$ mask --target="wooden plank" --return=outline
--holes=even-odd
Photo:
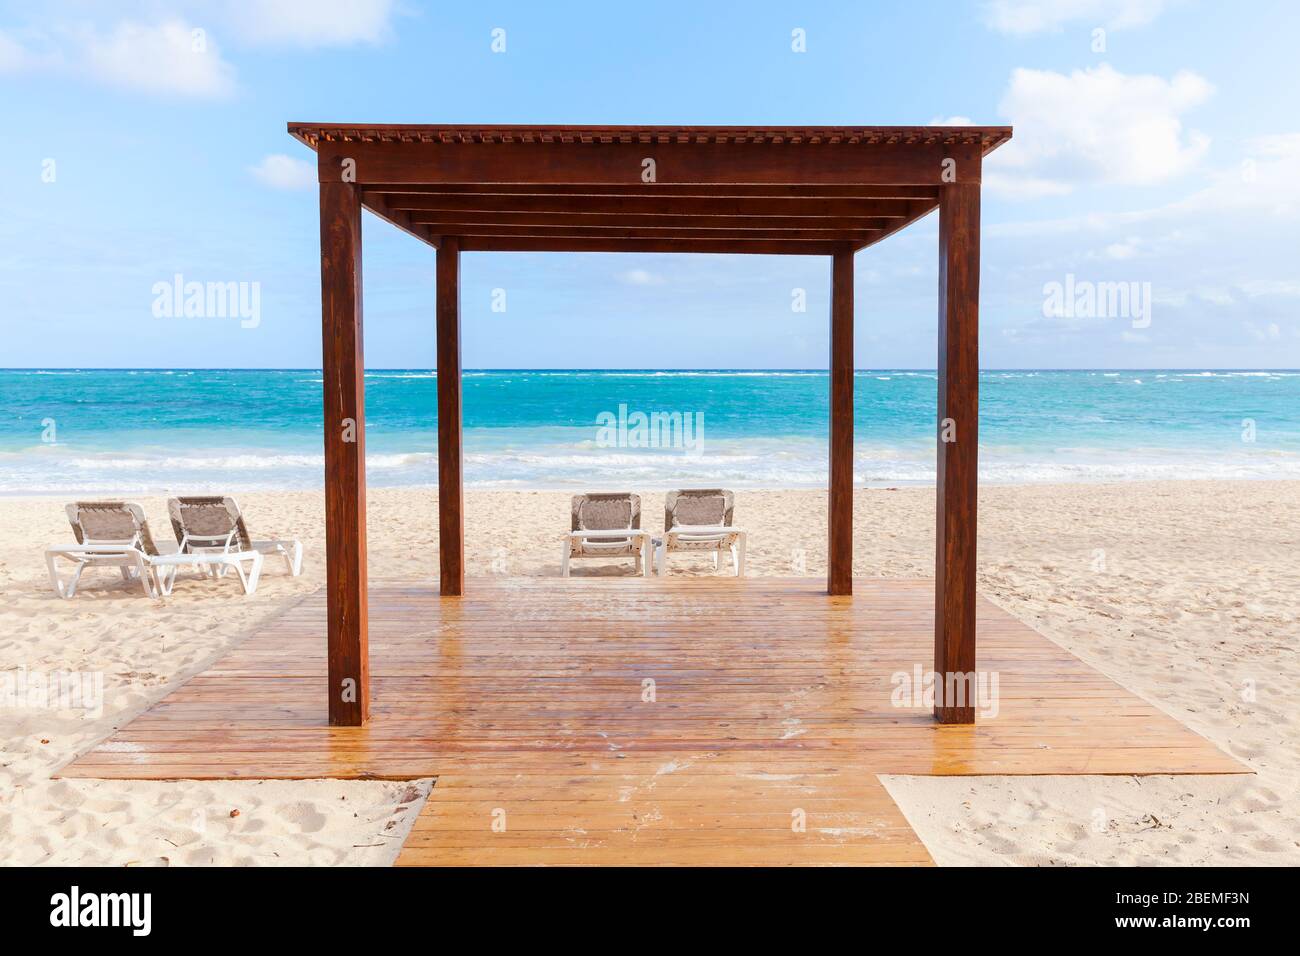
[[[356,726],[366,722],[369,704],[366,529],[364,381],[360,198],[354,185],[341,182],[320,183],[321,260],[327,592],[328,710],[331,725]]]
[[[815,240],[707,239],[593,238],[559,237],[506,237],[468,236],[460,239],[461,251],[488,252],[659,253],[794,255],[832,255],[842,244]]]
[[[400,866],[473,865],[796,865],[800,864],[933,865],[928,853],[873,773],[857,764],[832,772],[799,772],[772,776],[766,764],[746,754],[701,752],[670,759],[631,756],[612,768],[593,762],[587,769],[563,776],[504,776],[489,769],[440,778],[411,830],[396,864]]]
[[[428,226],[434,235],[483,238],[488,237],[570,239],[677,241],[688,240],[723,241],[811,241],[853,244],[868,241],[878,230],[858,225],[851,229],[827,228],[758,227],[750,225],[739,218],[730,226],[698,228],[684,226],[592,225],[583,223],[543,224],[511,224],[498,222],[494,216],[490,221],[467,221],[468,217],[447,220],[421,215],[418,221]]]
[[[832,595],[848,595],[852,593],[853,524],[854,388],[854,318],[853,253],[850,248],[836,252],[832,259],[832,283],[830,329],[830,404],[828,531],[828,592]]]
[[[363,207],[376,216],[421,241],[431,245],[435,244],[427,227],[414,222],[410,214],[405,210],[394,208],[389,205],[387,198],[382,195],[363,196]]]
[[[705,784],[715,793],[772,794],[789,774],[1241,772],[1242,767],[1181,725],[985,601],[978,601],[980,668],[999,675],[996,712],[980,711],[976,725],[936,725],[923,699],[896,698],[899,681],[930,665],[934,630],[932,582],[857,579],[854,597],[827,601],[821,581],[720,577],[691,579],[476,579],[467,596],[446,601],[427,587],[377,584],[371,597],[372,707],[366,727],[329,727],[319,700],[328,594],[311,596],[169,695],[61,773],[70,777],[176,778],[343,777],[397,779],[435,775],[472,796],[484,788],[597,773],[611,785],[637,773],[637,762],[681,763],[706,752],[754,763],[749,777],[717,758],[695,759],[688,787],[677,774],[657,775],[659,794],[695,799]],[[710,607],[710,627],[699,627],[701,606]],[[647,678],[654,681],[654,700],[642,700]],[[584,795],[575,783],[565,794]]]
[[[428,212],[449,213],[477,218],[490,214],[502,215],[592,218],[598,224],[633,225],[667,217],[682,225],[707,225],[707,219],[795,219],[814,226],[818,221],[857,222],[865,219],[890,221],[912,216],[912,200],[890,199],[771,197],[714,197],[665,195],[658,192],[612,196],[562,193],[553,195],[515,194],[442,194],[385,192],[371,188],[364,193],[368,201],[382,201],[392,208],[408,211],[415,220]],[[937,197],[922,202],[937,203]]]
[[[459,244],[454,238],[443,239],[436,255],[436,323],[438,423],[439,529],[440,593],[445,596],[460,596],[464,589],[464,532],[460,289]]]
[[[358,184],[372,185],[476,182],[486,184],[644,184],[652,170],[654,183],[713,185],[745,184],[942,186],[943,159],[953,157],[971,166],[972,181],[978,181],[982,146],[939,143],[803,143],[794,148],[788,143],[731,144],[710,142],[612,143],[591,147],[582,144],[505,142],[322,142],[317,143],[319,180],[337,180],[345,162],[351,162]]]
[[[937,490],[935,674],[942,675],[947,699],[936,699],[935,718],[944,723],[974,723],[974,708],[962,689],[961,678],[976,671],[976,601],[979,269],[980,263],[980,188],[977,177],[943,186],[940,201]],[[965,175],[964,167],[958,163],[959,175]]]
[[[497,197],[528,197],[542,204],[539,208],[568,208],[567,202],[604,202],[606,198],[627,197],[634,201],[658,203],[666,197],[691,198],[703,204],[702,211],[718,203],[717,211],[724,212],[735,208],[738,200],[745,200],[744,206],[756,214],[764,211],[761,204],[770,201],[797,201],[817,215],[818,202],[833,200],[836,209],[841,201],[876,200],[921,200],[932,206],[938,202],[938,186],[880,185],[821,185],[728,183],[710,185],[665,183],[643,184],[551,183],[539,184],[461,182],[444,182],[435,184],[406,183],[363,187],[363,195],[381,195],[402,203],[400,197],[423,196],[442,197],[453,196],[464,197],[471,204]],[[610,207],[616,211],[629,211],[630,207],[616,205]],[[780,207],[774,204],[769,211],[776,212]]]

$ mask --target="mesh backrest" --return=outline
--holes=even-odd
[[[575,495],[572,500],[572,530],[615,530],[640,529],[640,497],[629,493]]]
[[[118,501],[103,502],[76,502],[67,509],[71,525],[79,544],[88,541],[111,542],[127,542],[139,536],[141,550],[153,556],[159,553],[153,540],[142,510],[138,504]]]
[[[187,496],[170,499],[168,503],[169,516],[178,545],[186,533],[192,538],[223,538],[233,531],[241,551],[252,550],[248,533],[238,506],[232,498],[216,496]]]
[[[686,489],[668,492],[665,502],[665,531],[680,526],[731,526],[733,517],[734,505],[734,493],[724,489]]]

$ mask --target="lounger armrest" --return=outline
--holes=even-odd
[[[650,532],[639,529],[586,529],[567,532],[566,536],[571,539],[602,538],[621,538],[644,537],[650,535]]]
[[[51,545],[45,549],[47,554],[70,554],[77,553],[86,554],[109,555],[127,554],[139,552],[140,549],[130,545],[114,544],[84,544],[75,542],[61,545]]]
[[[723,534],[746,533],[746,529],[738,526],[720,525],[676,525],[665,533],[712,534]]]
[[[690,539],[703,540],[733,536],[743,537],[747,535],[746,529],[733,526],[698,526],[678,525],[663,533],[664,537],[675,538],[682,537]]]
[[[252,560],[260,556],[257,551],[201,551],[199,552],[176,552],[154,556],[146,556],[146,560],[152,564],[163,565],[220,565]]]

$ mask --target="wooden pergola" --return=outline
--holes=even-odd
[[[939,209],[937,540],[935,582],[935,683],[975,672],[980,182],[983,156],[1012,137],[1010,127],[668,127],[368,125],[291,123],[288,132],[317,152],[320,187],[329,699],[330,724],[359,726],[367,720],[369,700],[361,251],[363,207],[436,249],[436,275],[440,592],[454,598],[465,590],[459,266],[460,252],[642,252],[816,255],[831,258],[828,591],[833,597],[852,594],[853,446],[853,254]],[[935,718],[944,723],[974,723],[974,701],[936,703]]]

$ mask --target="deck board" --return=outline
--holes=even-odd
[[[327,726],[323,595],[308,597],[61,771],[61,776],[136,779],[333,778],[439,778],[398,863],[868,863],[929,864],[929,858],[875,774],[1117,774],[1249,772],[1213,745],[989,602],[980,600],[978,669],[998,674],[997,712],[965,727],[936,725],[925,706],[895,706],[893,677],[930,670],[933,652],[932,582],[859,579],[852,598],[828,598],[822,583],[808,580],[715,578],[471,580],[463,598],[440,598],[431,586],[375,585],[370,594],[371,722],[360,729]],[[490,829],[493,808],[509,820],[504,833]],[[791,813],[806,810],[806,830],[791,830]],[[642,700],[646,679],[654,682],[654,702]]]

